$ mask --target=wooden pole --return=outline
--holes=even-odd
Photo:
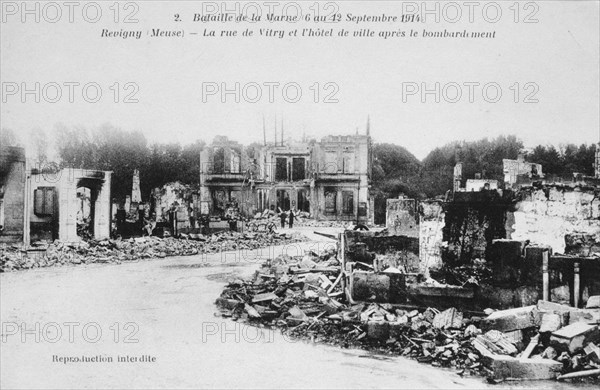
[[[345,250],[344,245],[344,233],[339,233],[338,236],[338,241],[337,241],[339,246],[338,250],[340,255],[341,270],[341,274],[343,275],[341,283],[342,283],[342,291],[345,291],[347,285],[346,274]]]
[[[575,260],[574,265],[574,307],[578,308],[579,306],[580,290],[580,262]]]
[[[550,293],[549,280],[549,251],[545,249],[542,253],[542,257],[543,289],[543,300],[547,301],[551,300],[549,298]]]
[[[591,369],[593,370],[588,370],[570,373],[568,374],[558,376],[557,379],[560,380],[573,378],[588,377],[586,376],[600,375],[600,369]]]
[[[540,335],[538,334],[531,338],[530,342],[526,348],[521,356],[521,358],[529,358],[531,354],[535,348],[538,344]]]

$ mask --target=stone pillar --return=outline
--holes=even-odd
[[[596,178],[600,178],[600,144],[599,142],[596,146],[595,157],[595,162],[594,166],[595,170],[595,176]]]
[[[94,239],[105,239],[110,237],[111,223],[111,190],[110,192],[111,184],[111,172],[104,172],[104,182],[102,186],[98,191],[97,198],[95,204],[94,227]]]
[[[354,192],[353,203],[353,217],[356,222],[359,218],[358,214],[360,198],[360,191],[357,187],[357,189],[352,192]]]
[[[316,219],[318,219],[318,209],[319,199],[318,194],[316,188],[314,178],[310,183],[310,203],[309,207],[310,213],[311,218]]]
[[[336,191],[336,219],[339,220],[341,219],[343,206],[342,188],[340,187],[335,187]]]
[[[462,178],[462,162],[461,164],[460,162],[455,165],[454,169],[453,180],[454,185],[453,186],[453,191],[456,192],[460,191]]]
[[[212,200],[209,188],[206,183],[206,175],[210,172],[211,168],[211,155],[208,149],[205,149],[200,152],[200,178],[199,207],[199,211],[201,215],[208,215],[212,207]]]
[[[141,197],[140,180],[140,174],[138,169],[135,169],[133,175],[132,190],[131,201],[135,203],[141,203],[142,201]]]
[[[59,206],[58,209],[58,218],[59,222],[58,227],[58,236],[61,241],[79,241],[80,239],[77,234],[77,212],[79,204],[77,196],[76,179],[72,174],[66,175],[63,169],[57,193]]]

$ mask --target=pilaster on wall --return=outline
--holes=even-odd
[[[60,180],[56,185],[56,194],[58,201],[58,238],[62,241],[73,242],[82,240],[77,233],[77,215],[80,205],[79,199],[77,196],[78,181],[86,176],[85,171],[75,170],[62,170]],[[110,190],[111,182],[111,172],[103,172],[103,179],[98,179],[101,185],[91,190],[95,199],[94,205],[93,228],[95,239],[105,239],[110,237],[111,219],[111,194]]]
[[[58,220],[59,218],[59,240],[64,241],[79,241],[80,239],[77,234],[77,214],[78,204],[76,183],[74,177],[70,175],[63,175],[57,189],[59,215]]]
[[[3,199],[4,215],[3,226],[4,230],[0,234],[0,242],[15,242],[24,241],[25,233],[24,223],[25,205],[25,185],[26,165],[24,161],[5,162],[3,159],[1,163],[8,163],[10,167],[9,172],[4,183],[4,195]]]
[[[320,200],[317,189],[316,189],[314,180],[315,179],[311,180],[310,189],[310,214],[312,218],[318,218],[319,202]]]
[[[105,239],[110,237],[111,219],[111,204],[110,200],[111,176],[111,172],[106,172],[103,185],[99,191],[97,197],[95,204],[94,229],[94,239]]]

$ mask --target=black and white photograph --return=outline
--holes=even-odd
[[[255,1],[147,0],[0,0],[0,389],[598,389],[600,385],[600,0],[259,0]]]

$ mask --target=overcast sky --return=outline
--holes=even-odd
[[[34,126],[50,130],[57,123],[93,128],[107,122],[124,129],[142,131],[150,141],[189,143],[199,138],[209,141],[216,135],[225,135],[244,143],[263,140],[262,117],[266,118],[269,141],[273,136],[274,121],[283,119],[287,135],[320,137],[329,134],[364,133],[368,115],[371,119],[371,133],[375,141],[397,143],[422,158],[433,148],[454,140],[469,140],[516,133],[527,145],[598,142],[599,133],[599,6],[597,1],[537,1],[536,23],[514,23],[508,2],[502,2],[504,15],[495,25],[484,20],[480,10],[475,12],[475,23],[460,23],[372,24],[358,25],[346,22],[330,25],[298,22],[293,28],[363,28],[414,31],[467,31],[496,32],[494,39],[428,38],[270,38],[260,37],[210,38],[202,36],[205,28],[220,27],[224,24],[191,23],[192,14],[202,10],[201,2],[139,1],[138,24],[114,24],[106,2],[102,19],[96,24],[85,22],[77,10],[74,23],[68,23],[65,16],[57,23],[22,23],[17,16],[3,15],[8,19],[0,25],[0,71],[4,89],[8,83],[35,83],[94,82],[101,86],[103,95],[98,104],[83,101],[80,88],[76,87],[75,102],[70,103],[65,95],[58,103],[22,101],[20,94],[2,97],[1,126],[26,135]],[[266,99],[267,87],[263,85],[263,99],[257,103],[229,101],[223,104],[219,96],[209,96],[206,103],[202,98],[202,83],[225,83],[231,87],[236,83],[298,83],[304,94],[298,103],[287,103],[278,89],[273,104]],[[485,102],[480,87],[476,87],[473,104],[464,95],[458,103],[422,101],[420,96],[410,96],[403,102],[403,82],[428,83],[499,83],[503,94],[498,103]],[[400,3],[371,1],[367,3],[336,2],[344,19],[347,13],[402,15]],[[142,39],[102,38],[103,30],[142,30]],[[185,30],[184,38],[151,38],[146,34],[153,28]],[[136,82],[138,103],[123,104],[125,82]],[[234,29],[292,27],[264,22],[229,24]],[[338,85],[337,103],[324,103],[327,81]],[[540,89],[534,94],[539,103],[522,103],[534,87],[524,88],[525,83],[535,83]],[[110,86],[121,82],[120,103],[114,103]],[[313,84],[320,83],[319,104],[314,102]],[[513,84],[520,84],[519,104],[514,102]],[[521,9],[520,20],[534,9]],[[184,21],[172,20],[177,12]]]

